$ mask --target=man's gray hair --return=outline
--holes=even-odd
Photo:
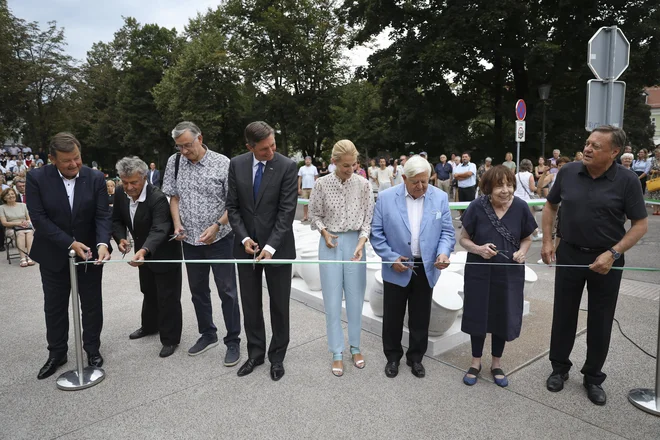
[[[131,156],[123,158],[116,163],[116,168],[117,172],[120,177],[128,177],[133,176],[136,172],[142,177],[146,177],[148,172],[147,164],[138,157],[134,156]]]
[[[430,177],[432,173],[432,168],[429,162],[424,158],[419,155],[415,155],[408,158],[404,166],[404,173],[407,178],[411,178],[421,173],[428,172]]]
[[[246,143],[251,147],[255,147],[256,144],[274,134],[274,129],[265,122],[261,121],[257,121],[251,123],[245,128],[244,135]]]
[[[523,171],[532,172],[533,168],[533,166],[532,162],[528,159],[522,159],[524,160],[520,161],[520,171]]]
[[[173,139],[175,140],[185,133],[188,130],[195,139],[202,134],[198,126],[192,122],[188,121],[185,121],[178,123],[171,133]]]
[[[560,153],[560,150],[559,149],[555,149],[554,148],[553,153],[555,152]]]

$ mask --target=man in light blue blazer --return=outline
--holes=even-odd
[[[406,305],[409,312],[409,347],[406,353],[407,363],[415,377],[425,377],[425,371],[422,362],[428,343],[428,335],[433,289],[440,276],[440,271],[449,265],[449,257],[455,245],[455,235],[446,193],[428,184],[433,170],[428,161],[420,156],[413,156],[407,160],[404,168],[403,183],[379,193],[372,222],[371,242],[375,252],[383,259],[382,272],[384,288],[384,308],[382,336],[384,351],[387,361],[385,373],[388,378],[396,377],[403,350],[401,343]]]

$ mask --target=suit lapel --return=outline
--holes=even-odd
[[[253,193],[253,164],[254,158],[253,154],[248,154],[245,161],[244,166],[243,172],[236,175],[237,182],[240,186],[245,188],[249,188],[248,195],[249,202],[249,206],[254,210],[255,204]],[[243,185],[243,182],[238,182],[239,179],[246,179],[245,185]]]
[[[420,236],[424,231],[425,227],[432,218],[433,214],[432,213],[433,209],[432,196],[433,198],[431,191],[427,189],[425,196],[422,221],[420,229]]]
[[[264,168],[262,179],[256,201],[255,202],[255,209],[259,203],[272,177],[275,173],[275,169],[277,160],[277,155],[272,160],[267,162]]]
[[[411,229],[407,210],[405,185],[399,185],[397,193],[396,202],[399,212],[405,225],[411,234]]]
[[[69,212],[71,215],[71,207],[69,203],[67,192],[62,178],[59,174],[57,168],[53,165],[48,165],[46,169],[50,179],[52,182],[52,188],[54,189],[55,193],[54,197],[60,199],[65,205],[69,207]]]

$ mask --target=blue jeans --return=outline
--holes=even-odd
[[[319,264],[326,319],[329,351],[335,355],[341,354],[344,349],[344,338],[341,321],[343,296],[345,296],[348,325],[349,344],[354,347],[360,347],[361,321],[366,285],[366,265],[348,264]],[[350,231],[343,233],[329,232],[339,237],[335,240],[338,246],[331,249],[326,246],[325,241],[321,236],[319,243],[319,260],[351,260],[358,242],[359,231]],[[362,260],[366,260],[366,252],[363,252]]]
[[[235,264],[186,264],[189,285],[197,319],[199,333],[208,338],[216,338],[217,328],[213,323],[212,306],[209,283],[209,269],[212,269],[214,278],[222,304],[222,308],[227,334],[224,340],[225,345],[240,344],[240,314],[236,283]],[[183,247],[184,258],[188,260],[215,259],[232,259],[234,234],[231,233],[211,245],[194,246],[184,242]]]

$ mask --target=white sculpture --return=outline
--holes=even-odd
[[[370,305],[373,312],[375,316],[382,317],[384,313],[383,285],[382,273],[380,270],[375,273],[375,283],[373,283],[370,291],[368,292]]]

